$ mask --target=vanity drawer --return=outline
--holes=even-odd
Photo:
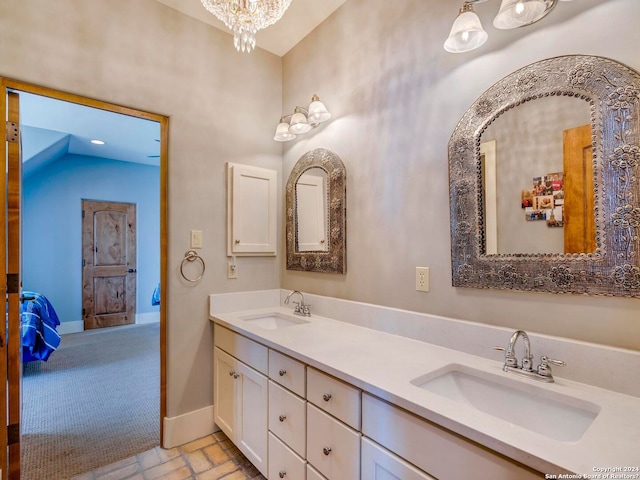
[[[307,464],[307,476],[306,480],[326,480],[318,471],[311,466],[311,465]]]
[[[307,402],[307,460],[329,480],[335,480],[358,479],[360,468],[360,434]]]
[[[362,462],[361,467],[361,475],[362,479],[373,480],[401,480],[436,480],[435,478],[417,469],[413,466],[369,439],[363,436],[362,441],[361,458]]]
[[[301,456],[305,457],[306,445],[306,416],[305,401],[278,385],[269,379],[269,412],[268,417],[269,429],[297,453]]]
[[[305,397],[305,365],[300,362],[282,354],[274,350],[269,350],[269,377],[278,383],[302,397]]]
[[[275,479],[283,478],[287,480],[305,480],[306,476],[305,471],[306,461],[301,458],[274,435],[269,432],[269,458],[268,479]]]
[[[532,480],[540,478],[540,474],[507,459],[438,426],[387,403],[368,394],[363,394],[363,424],[362,433],[419,468],[438,478],[476,478],[480,471],[483,478],[506,480],[517,478],[519,480]],[[464,462],[459,460],[464,457]]]
[[[360,430],[360,410],[361,392],[356,388],[346,383],[308,367],[307,370],[307,400],[344,422],[356,430]]]
[[[225,351],[234,357],[257,370],[264,375],[268,375],[268,348],[258,343],[217,324],[214,326],[214,345]]]

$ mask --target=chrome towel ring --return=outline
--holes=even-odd
[[[188,250],[185,254],[184,258],[180,265],[180,272],[183,278],[188,282],[193,283],[197,282],[202,279],[206,268],[204,260],[198,255],[196,251],[192,250]],[[196,261],[196,260],[200,262],[202,266],[202,270],[200,274],[197,278],[193,279],[189,278],[185,275],[184,270],[185,262],[192,262]]]

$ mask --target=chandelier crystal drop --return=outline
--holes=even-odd
[[[225,24],[234,34],[234,45],[239,52],[250,52],[255,48],[257,31],[261,30],[277,22],[283,15],[293,0],[201,0],[203,6]]]

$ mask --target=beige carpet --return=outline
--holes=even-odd
[[[64,336],[60,348],[45,362],[30,362],[24,365],[23,383],[22,448],[22,480],[64,479],[131,456],[159,445],[159,324],[148,324],[93,330]]]

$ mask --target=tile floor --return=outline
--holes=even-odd
[[[259,472],[230,441],[221,431],[168,451],[158,447],[115,463],[75,477],[71,480],[181,480],[185,479],[208,480],[266,480]]]

